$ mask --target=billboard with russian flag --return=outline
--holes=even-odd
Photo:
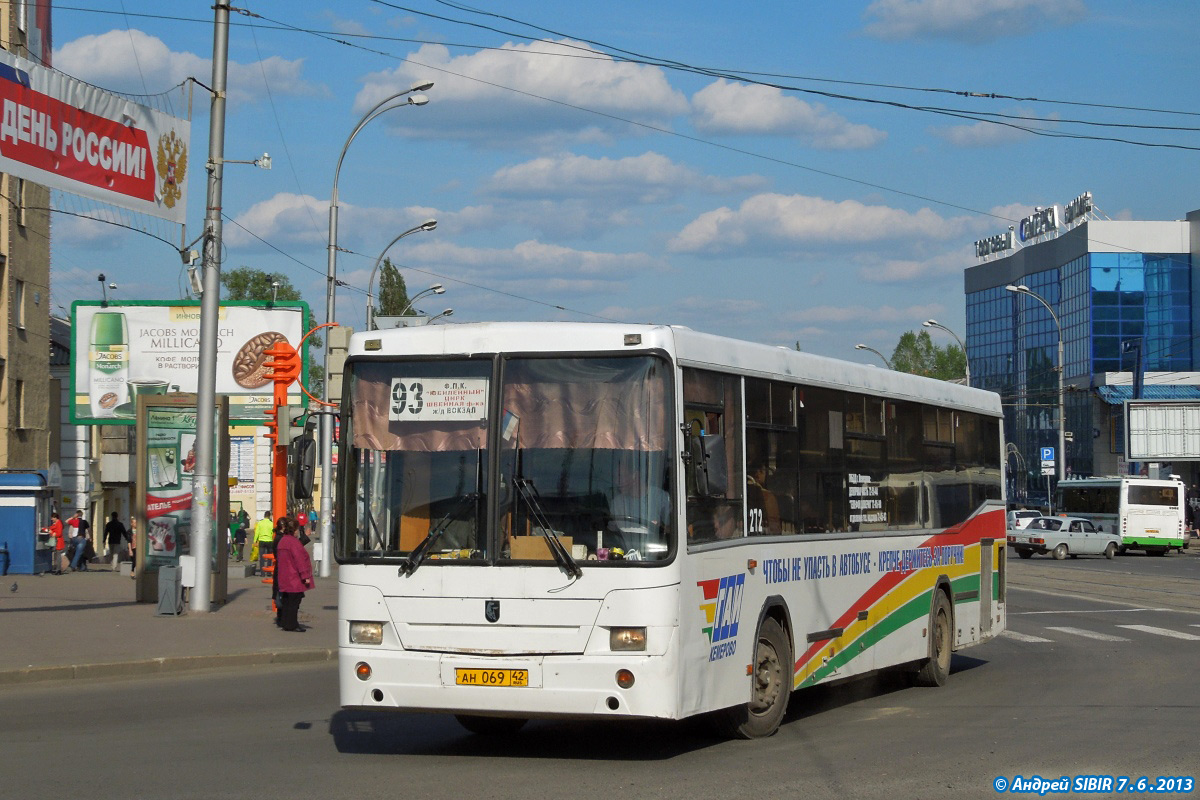
[[[191,122],[147,107],[0,50],[0,171],[50,187],[182,224],[185,220]]]

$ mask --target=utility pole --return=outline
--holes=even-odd
[[[215,399],[217,347],[219,316],[222,189],[229,18],[230,7],[227,0],[216,0],[215,11],[212,75],[209,154],[207,164],[208,180],[203,252],[203,289],[200,325],[200,344],[197,398],[197,435],[192,504],[192,536],[190,552],[195,558],[196,569],[195,584],[190,594],[189,611],[205,613],[211,612],[211,589],[214,512]]]

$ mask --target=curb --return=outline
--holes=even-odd
[[[285,664],[309,663],[336,660],[337,649],[321,648],[319,649],[270,651],[222,655],[168,657],[122,662],[39,667],[0,671],[0,688],[38,683],[79,679],[103,679],[117,677],[149,677],[196,671]]]

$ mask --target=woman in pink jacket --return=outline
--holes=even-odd
[[[298,527],[294,519],[287,517],[282,520],[277,533],[275,573],[278,581],[281,626],[285,631],[302,632],[308,630],[298,623],[298,610],[305,591],[314,587],[311,561],[309,555],[295,535]]]

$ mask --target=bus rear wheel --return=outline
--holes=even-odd
[[[931,613],[929,628],[931,637],[930,648],[930,656],[913,676],[914,683],[920,686],[937,687],[945,684],[949,675],[953,645],[952,640],[952,627],[951,606],[944,592],[935,589],[936,598]]]
[[[791,652],[788,637],[775,619],[768,618],[763,620],[757,635],[754,656],[752,682],[752,698],[749,703],[723,710],[714,716],[715,727],[721,735],[731,738],[751,739],[769,737],[777,731],[786,711],[793,671]]]
[[[521,718],[493,717],[456,714],[455,718],[466,730],[474,734],[485,736],[500,736],[514,733],[521,729],[526,723],[527,719]]]

